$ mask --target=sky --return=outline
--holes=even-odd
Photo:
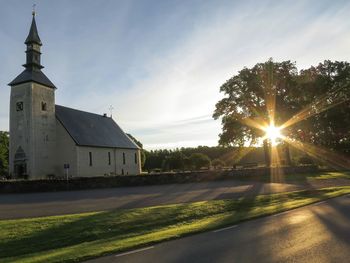
[[[40,37],[43,43],[42,56],[43,71],[56,86],[56,104],[100,114],[106,113],[110,114],[109,107],[113,106],[113,118],[123,129],[141,141],[146,149],[193,147],[200,145],[214,146],[218,144],[218,136],[221,131],[221,120],[213,120],[212,116],[216,104],[223,96],[219,91],[221,85],[244,67],[249,67],[272,58],[276,61],[292,60],[296,62],[298,69],[307,68],[327,59],[342,61],[350,61],[350,1],[297,1],[278,1],[172,0],[94,0],[57,1],[51,0],[0,0],[0,61],[0,130],[9,130],[9,105],[10,87],[6,85],[24,69],[20,66],[25,62],[25,48],[24,41],[29,31],[33,3],[36,3],[36,20]]]

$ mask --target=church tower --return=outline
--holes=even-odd
[[[41,70],[43,67],[41,64],[41,48],[42,44],[37,29],[34,10],[29,34],[25,41],[27,47],[26,52],[26,63],[22,66],[26,69],[14,79],[8,86],[11,86],[10,109],[10,172],[13,178],[25,178],[34,179],[45,178],[47,175],[54,174],[56,138],[55,96],[56,87],[44,74]]]

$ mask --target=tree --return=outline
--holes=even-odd
[[[326,148],[344,152],[349,152],[350,130],[350,104],[349,100],[350,96],[350,65],[348,62],[330,61],[326,60],[315,67],[300,71],[300,91],[303,91],[303,96],[298,96],[303,105],[309,105],[308,110],[305,114],[311,117],[300,123],[296,123],[294,129],[294,133],[301,130],[302,140],[309,143],[325,146]]]
[[[171,150],[153,150],[149,151],[145,151],[146,157],[146,161],[144,167],[144,168],[150,172],[151,170],[164,168],[164,164],[166,157],[170,155],[171,154]]]
[[[283,134],[289,138],[301,140],[300,130],[309,142],[330,146],[336,149],[340,144],[349,145],[350,139],[350,118],[349,93],[350,67],[348,62],[335,62],[327,61],[309,69],[298,72],[295,63],[288,61],[274,63],[271,59],[264,63],[259,63],[251,68],[244,68],[222,85],[219,90],[226,96],[217,103],[213,118],[222,120],[222,132],[219,136],[219,144],[225,146],[242,146],[248,143],[255,145],[263,135],[262,126],[267,126],[272,122],[277,126],[284,124]],[[264,142],[265,149],[269,147],[269,142]],[[339,122],[339,118],[346,121]],[[265,159],[269,162],[269,155]]]
[[[213,159],[211,163],[214,168],[217,169],[219,167],[224,167],[226,165],[225,162],[219,159]]]
[[[165,158],[163,165],[163,169],[166,170],[184,170],[185,168],[185,164],[186,160],[185,160],[187,157],[179,151],[174,151],[176,152],[173,152]]]
[[[205,167],[209,168],[210,166],[210,159],[207,155],[199,153],[193,153],[189,158],[192,164],[197,170],[203,167]]]
[[[7,177],[8,175],[8,169],[9,151],[9,133],[7,132],[0,131],[0,177]]]

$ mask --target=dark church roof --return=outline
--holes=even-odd
[[[8,85],[12,86],[28,82],[32,81],[55,89],[56,88],[55,86],[41,70],[30,69],[26,69],[21,73],[11,82]]]
[[[137,149],[139,148],[123,131],[114,121],[112,118],[96,114],[73,109],[57,105],[56,106],[56,117],[64,127],[77,145],[81,146],[104,147]]]

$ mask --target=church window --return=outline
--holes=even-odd
[[[16,111],[23,111],[23,102],[17,102],[16,105]]]
[[[42,111],[47,111],[47,103],[43,102],[42,101],[41,106]]]
[[[126,162],[125,153],[123,153],[123,163],[125,166]]]
[[[108,164],[111,165],[111,154],[112,153],[108,152]]]
[[[135,164],[137,164],[137,154],[136,152],[134,156],[135,160]]]
[[[89,165],[92,166],[92,152],[89,152]]]
[[[122,175],[124,175],[124,169],[122,169]]]

